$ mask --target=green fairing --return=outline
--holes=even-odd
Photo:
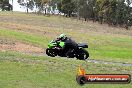
[[[51,41],[48,45],[48,48],[51,48],[57,45],[57,43],[53,43]]]
[[[48,45],[49,50],[50,49],[58,45],[57,44],[57,43],[52,40]],[[63,42],[59,42],[59,46],[63,48],[65,45],[65,43]]]
[[[60,42],[59,44],[62,48],[66,45],[65,44],[64,42]]]

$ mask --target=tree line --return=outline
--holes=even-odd
[[[92,20],[93,20],[93,22],[99,21],[97,22],[101,23],[99,24],[106,23],[112,26],[118,26],[125,27],[127,30],[129,26],[132,26],[132,7],[130,5],[132,4],[132,0],[29,0],[29,3],[27,4],[28,8],[32,8],[34,5],[39,9],[38,12],[41,13],[43,11],[45,11],[46,14],[46,7],[45,7],[48,3],[48,5],[53,7],[54,8],[57,3],[58,10],[62,13],[64,13],[64,16],[69,17],[76,17],[78,19],[84,18],[85,21]],[[18,0],[19,3],[24,0]]]
[[[60,11],[66,14],[66,16],[70,17],[72,16],[76,16],[78,19],[83,18],[86,20],[84,21],[93,20],[93,22],[97,21],[102,24],[102,23],[106,23],[113,26],[118,26],[125,27],[127,30],[129,26],[132,26],[132,7],[130,5],[132,4],[132,0],[60,0],[62,1],[58,3],[58,7]]]
[[[31,10],[34,8],[37,8],[37,13],[40,14],[43,12],[46,14],[47,14],[47,10],[51,10],[48,8],[53,7],[54,10],[56,6],[61,0],[17,0],[18,2],[21,6],[25,6],[27,8],[27,12],[28,14],[28,9],[32,9]]]
[[[49,9],[47,6],[53,7],[53,9],[55,9],[57,5],[57,7],[60,13],[64,13],[64,16],[69,17],[76,17],[77,19],[81,19],[82,17],[85,21],[92,20],[94,22],[98,21],[100,24],[107,23],[109,25],[114,26],[118,26],[125,27],[127,30],[129,26],[132,26],[132,0],[17,0],[20,5],[27,7],[27,13],[29,8],[30,9],[32,10],[35,6],[38,10],[37,14],[38,13],[40,13],[44,11],[46,15],[46,10],[50,10]],[[9,0],[0,0],[0,6],[6,7],[7,4],[9,4]],[[5,6],[4,4],[5,2]],[[4,10],[3,8],[2,10]]]

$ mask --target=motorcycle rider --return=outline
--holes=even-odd
[[[64,48],[60,48],[62,49],[66,49],[67,53],[66,51],[66,56],[68,57],[72,57],[72,54],[73,50],[78,48],[78,46],[77,48],[78,44],[70,38],[65,35],[67,34],[60,34],[60,35],[56,40],[56,42],[61,42],[59,41],[65,42],[65,44]]]

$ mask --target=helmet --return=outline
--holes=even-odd
[[[60,34],[59,39],[64,40],[68,37],[64,34]]]

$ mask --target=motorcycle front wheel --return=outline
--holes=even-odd
[[[48,49],[47,47],[46,52],[46,53],[48,56],[55,57],[56,55],[56,54],[52,49]]]

